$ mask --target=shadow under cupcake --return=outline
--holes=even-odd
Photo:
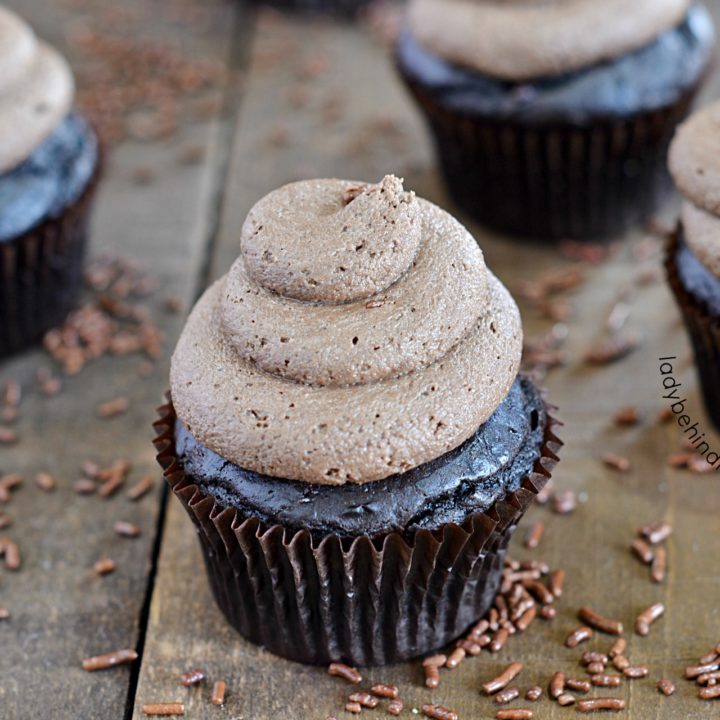
[[[451,195],[464,210],[489,227],[510,235],[543,239],[593,239],[616,235],[650,217],[662,203],[671,187],[666,170],[666,152],[675,126],[687,113],[709,65],[714,47],[714,28],[704,6],[684,0],[654,0],[558,3],[499,3],[482,0],[410,0],[407,27],[398,40],[396,55],[399,72],[426,116],[434,138],[441,167]]]
[[[545,484],[557,459],[556,423],[541,391],[518,373],[523,341],[518,309],[503,285],[491,274],[473,237],[448,213],[407,191],[391,175],[375,186],[331,179],[293,183],[265,196],[250,212],[241,232],[241,255],[226,275],[206,291],[191,314],[172,358],[171,402],[160,410],[155,442],[166,479],[196,525],[215,599],[231,624],[246,637],[280,655],[305,663],[349,662],[360,665],[389,663],[425,654],[454,640],[488,610],[498,589],[507,545],[522,515]]]

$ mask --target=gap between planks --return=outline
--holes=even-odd
[[[229,116],[232,120],[224,123],[216,119],[216,131],[209,162],[213,169],[211,187],[206,220],[206,240],[201,245],[203,251],[190,297],[190,308],[207,286],[212,259],[217,242],[221,212],[225,199],[226,180],[229,172],[235,133],[235,122],[241,102],[241,94],[237,82],[230,82],[223,92],[223,101],[218,118]],[[169,489],[163,482],[153,545],[143,603],[138,621],[138,635],[136,649],[138,657],[131,670],[124,712],[124,720],[131,720],[144,659],[145,642],[147,635],[151,604],[156,584],[159,557],[165,534]],[[250,12],[244,4],[238,3],[235,8],[230,34],[232,38],[227,53],[227,66],[233,75],[242,72],[247,62],[247,50],[253,30],[252,23],[243,21],[249,19]]]

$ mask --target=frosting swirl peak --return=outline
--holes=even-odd
[[[72,74],[65,60],[52,48],[38,40],[29,26],[20,18],[5,7],[0,6],[0,109],[0,173],[7,172],[25,160],[48,137],[70,110],[74,94],[74,84]]]
[[[390,175],[375,185],[336,180],[315,180],[291,184],[269,194],[252,208],[242,229],[241,253],[228,274],[206,292],[192,313],[173,356],[171,375],[172,397],[179,417],[199,440],[228,461],[263,474],[323,484],[364,483],[406,471],[451,450],[470,437],[505,398],[517,374],[521,349],[519,312],[507,292],[486,268],[481,250],[463,226],[439,208],[403,190],[402,181]]]
[[[325,180],[293,183],[270,193],[258,202],[248,215],[241,233],[241,251],[248,275],[256,283],[287,297],[303,300],[341,303],[368,297],[386,288],[405,272],[417,253],[420,243],[420,227],[413,209],[414,193],[403,192],[402,181],[389,175],[376,185],[344,183],[344,192],[340,193],[336,182]]]

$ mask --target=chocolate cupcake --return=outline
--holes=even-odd
[[[447,185],[457,204],[480,221],[501,232],[524,237],[591,239],[615,235],[654,213],[670,186],[666,170],[666,151],[675,126],[685,116],[709,64],[714,46],[714,28],[705,7],[687,0],[613,0],[600,3],[589,0],[494,2],[487,0],[410,0],[407,26],[397,42],[398,69],[429,121]]]
[[[19,350],[39,340],[46,330],[63,321],[75,303],[82,280],[82,263],[86,241],[88,217],[100,168],[100,156],[97,138],[83,117],[73,109],[74,83],[69,66],[57,52],[36,38],[31,29],[15,14],[0,6],[0,66],[4,69],[0,81],[0,270],[3,280],[0,296],[0,357]]]
[[[680,225],[669,243],[666,262],[669,281],[681,310],[691,338],[707,411],[716,426],[720,431],[720,139],[720,102],[698,112],[680,127],[670,149],[669,164],[674,180],[683,197]]]
[[[207,290],[190,315],[171,361],[171,403],[161,409],[156,445],[167,480],[197,526],[213,593],[225,616],[242,635],[278,654],[305,663],[387,664],[430,652],[457,637],[489,608],[498,587],[507,544],[520,518],[550,475],[559,448],[554,421],[540,391],[518,373],[522,340],[519,311],[505,288],[486,267],[481,250],[464,227],[442,209],[403,190],[401,181],[390,175],[374,186],[332,179],[297,182],[270,193],[252,208],[241,231],[241,254],[227,275]]]

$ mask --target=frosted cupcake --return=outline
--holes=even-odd
[[[683,199],[680,225],[669,246],[666,264],[669,280],[686,323],[694,348],[696,361],[707,410],[716,427],[720,430],[720,104],[716,103],[694,115],[680,127],[671,147],[669,163],[672,174]]]
[[[80,114],[73,110],[74,82],[69,66],[55,50],[36,38],[30,27],[14,13],[0,6],[0,123],[0,270],[3,280],[0,296],[0,356],[19,350],[39,340],[46,330],[62,321],[75,303],[82,281],[82,265],[87,235],[88,216],[100,170],[98,141],[92,130]]]
[[[197,525],[213,593],[229,621],[247,638],[291,659],[314,664],[340,660],[361,664],[389,663],[427,653],[457,637],[488,609],[498,588],[506,547],[516,524],[548,478],[559,447],[549,410],[539,390],[518,373],[523,337],[518,309],[505,288],[486,267],[481,250],[466,229],[446,212],[404,190],[401,181],[390,175],[377,185],[333,180],[304,181],[283,187],[261,199],[250,212],[240,233],[240,256],[226,276],[206,291],[191,314],[171,360],[171,398],[157,425],[159,458],[171,487]]]
[[[711,17],[702,5],[685,0],[608,0],[600,3],[593,0],[529,0],[505,2],[486,0],[410,0],[407,27],[397,43],[397,62],[401,74],[426,116],[436,142],[441,166],[451,194],[462,208],[490,227],[515,236],[586,239],[615,235],[654,213],[670,186],[666,170],[666,151],[675,126],[685,116],[709,64],[715,42]]]

